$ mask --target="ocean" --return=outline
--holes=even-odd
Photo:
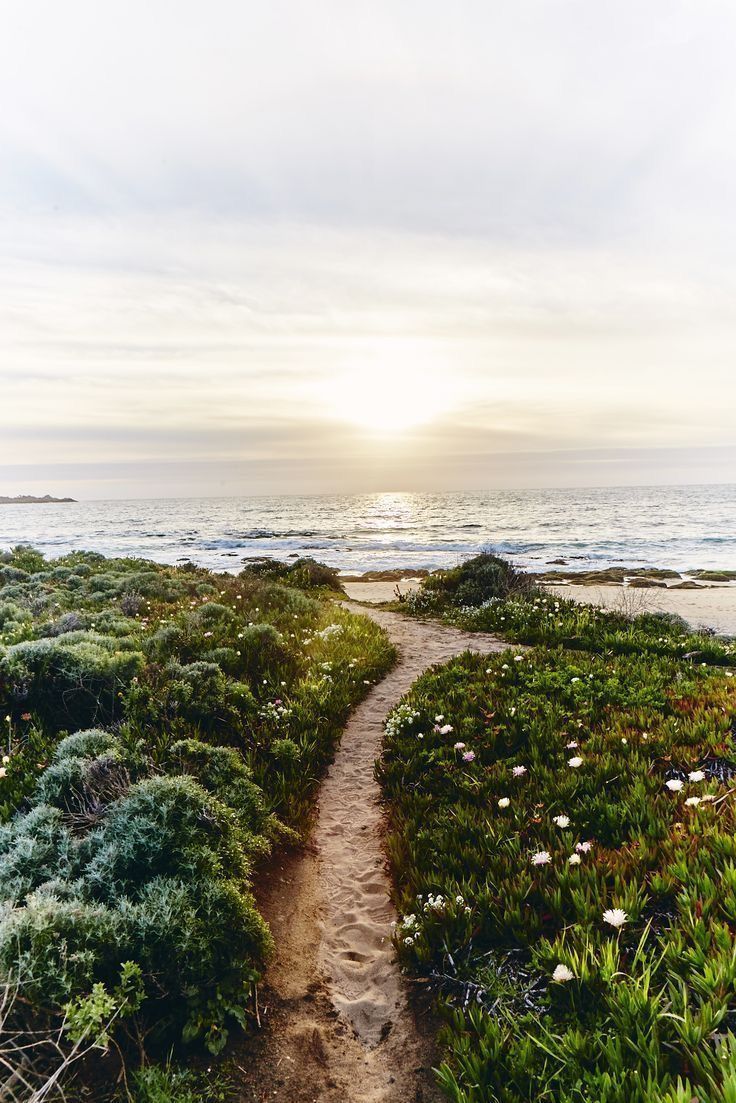
[[[565,558],[570,568],[588,569],[618,564],[667,567],[682,570],[701,568],[736,568],[736,485],[703,486],[426,494],[380,493],[367,495],[297,496],[78,502],[74,504],[0,506],[0,549],[28,542],[53,557],[82,548],[110,555],[140,556],[172,564],[188,559],[217,570],[237,571],[250,557],[307,555],[348,572],[398,567],[433,568],[449,566],[488,547],[526,567],[540,569],[553,559]]]

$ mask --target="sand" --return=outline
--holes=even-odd
[[[415,590],[421,585],[422,580],[418,578],[405,578],[398,581],[360,581],[344,582],[343,586],[348,597],[355,601],[366,602],[374,604],[397,601],[397,588],[402,595]]]
[[[433,1022],[427,1022],[396,963],[391,938],[394,913],[382,841],[383,819],[373,765],[381,750],[385,717],[424,669],[466,650],[486,652],[503,650],[506,645],[494,636],[469,634],[434,623],[414,620],[390,611],[361,608],[346,601],[346,607],[369,616],[384,627],[399,651],[399,662],[354,711],[344,731],[339,750],[323,784],[312,842],[306,852],[283,857],[267,876],[260,877],[259,903],[275,935],[277,953],[262,998],[268,1008],[264,1031],[231,1056],[243,1075],[241,1101],[288,1103],[430,1103],[440,1099],[431,1069],[437,1062]]]
[[[546,586],[548,590],[579,602],[630,613],[655,612],[674,613],[682,617],[695,629],[707,627],[722,635],[736,635],[736,586],[708,586],[695,590],[680,590],[669,587],[665,589],[631,589],[627,587],[606,585],[594,586],[567,584]]]

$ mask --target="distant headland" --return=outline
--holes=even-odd
[[[0,505],[17,504],[38,504],[61,503],[71,503],[77,501],[69,497],[59,498],[49,495],[45,495],[41,497],[29,495],[19,495],[14,497],[0,496]]]

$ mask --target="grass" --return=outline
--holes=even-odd
[[[428,580],[408,604],[410,612],[537,647],[486,657],[467,654],[422,676],[390,717],[379,772],[390,815],[389,847],[402,917],[396,931],[396,947],[407,970],[434,983],[444,1011],[442,1089],[454,1103],[694,1103],[731,1103],[736,1097],[736,684],[734,642],[692,632],[677,618],[612,614],[549,596],[496,557],[485,555]]]
[[[8,1056],[2,1040],[31,1037],[34,1030],[61,1040],[50,1055],[55,1060],[74,1043],[92,1051],[117,1046],[123,1063],[135,1063],[141,1050],[156,1054],[184,1040],[220,1052],[233,1025],[247,1025],[253,990],[273,944],[252,897],[254,870],[273,845],[304,834],[312,813],[314,793],[350,710],[393,662],[393,649],[377,626],[323,599],[336,588],[332,573],[305,561],[283,572],[245,571],[238,577],[79,553],[49,563],[31,548],[20,548],[0,561],[0,877],[0,982],[18,995],[0,1031],[0,1059]],[[138,1078],[140,1098],[154,1098],[170,1078],[180,1097],[188,1099],[189,1084],[164,1070]],[[45,1076],[42,1046],[31,1079]]]

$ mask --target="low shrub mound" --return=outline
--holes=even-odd
[[[445,1059],[439,1081],[454,1103],[583,1103],[728,1103],[736,1083],[736,721],[736,679],[726,672],[649,654],[642,657],[536,650],[485,657],[467,654],[422,676],[389,719],[379,773],[390,812],[389,846],[402,918],[395,933],[398,951],[406,969],[432,979],[445,998]]]

